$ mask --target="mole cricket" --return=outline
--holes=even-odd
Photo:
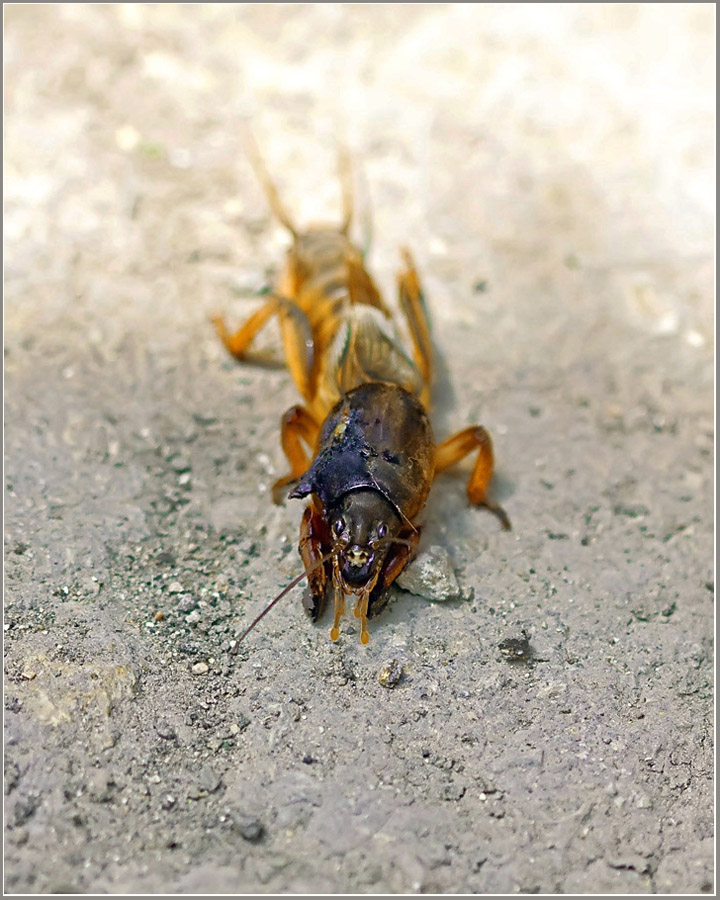
[[[281,443],[291,471],[272,486],[276,504],[290,485],[289,498],[309,498],[301,520],[299,548],[305,571],[281,592],[241,635],[232,652],[275,603],[306,576],[310,587],[310,615],[315,622],[324,610],[330,585],[334,596],[334,617],[329,637],[337,641],[347,596],[355,598],[354,614],[360,621],[360,641],[369,641],[368,619],[378,614],[387,602],[387,589],[416,555],[421,529],[415,521],[425,504],[436,475],[476,451],[477,456],[466,487],[470,504],[490,508],[507,531],[512,526],[504,510],[487,496],[494,463],[491,437],[483,426],[470,426],[437,444],[428,415],[433,372],[432,345],[428,315],[416,268],[408,249],[401,250],[403,267],[398,276],[398,300],[410,333],[410,353],[403,347],[390,311],[365,266],[364,254],[348,237],[354,214],[349,155],[342,149],[339,154],[343,217],[338,227],[316,225],[300,231],[286,212],[252,137],[247,137],[247,153],[271,208],[292,239],[282,274],[263,305],[237,330],[230,333],[222,316],[213,316],[214,327],[229,353],[241,361],[258,333],[273,316],[278,318],[286,363],[304,403],[289,408],[281,419]]]

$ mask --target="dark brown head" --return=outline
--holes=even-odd
[[[402,522],[393,505],[379,492],[370,488],[361,488],[345,494],[330,514],[330,525],[333,542],[333,553],[336,557],[344,588],[351,593],[359,592],[376,581],[392,541],[401,529]]]

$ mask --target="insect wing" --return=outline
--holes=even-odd
[[[335,372],[339,392],[344,394],[361,384],[372,382],[388,382],[397,384],[416,396],[422,388],[422,378],[417,368],[405,353],[391,324],[378,309],[366,306],[354,306],[349,310],[336,335],[329,352],[330,370]]]

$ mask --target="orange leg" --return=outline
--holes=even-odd
[[[294,381],[302,397],[308,402],[312,401],[310,373],[313,367],[314,346],[312,330],[306,315],[296,304],[285,301],[282,306],[280,312],[280,324],[287,366]]]
[[[364,266],[362,254],[353,248],[346,250],[345,258],[346,272],[348,289],[352,303],[365,304],[378,308],[387,318],[391,318],[391,314],[372,279]]]
[[[408,249],[404,248],[401,251],[406,270],[398,276],[399,300],[408,322],[413,346],[413,354],[415,362],[422,375],[425,386],[420,396],[420,400],[427,409],[429,405],[432,374],[432,344],[428,317],[423,295],[418,276],[412,257]]]
[[[409,542],[411,546],[404,544],[396,544],[392,545],[384,564],[383,571],[383,590],[387,589],[396,579],[404,569],[415,557],[420,538],[420,527],[416,525],[416,530],[401,533],[401,537]]]
[[[220,315],[214,315],[211,319],[218,335],[231,355],[239,360],[243,359],[249,346],[256,335],[260,331],[273,315],[277,314],[279,305],[278,299],[274,297],[257,310],[236,332],[231,334],[227,329],[224,318]]]
[[[472,426],[449,438],[436,447],[435,468],[436,474],[453,465],[477,449],[478,453],[474,468],[467,485],[467,493],[470,504],[486,506],[499,518],[504,530],[510,530],[511,526],[508,516],[500,505],[490,500],[485,493],[493,472],[494,464],[492,442],[489,434],[483,426]]]
[[[274,483],[272,490],[273,500],[276,504],[281,501],[282,493],[282,488],[298,479],[310,466],[311,459],[302,443],[314,451],[317,441],[319,426],[308,410],[301,406],[296,405],[287,410],[281,421],[281,440],[283,449],[291,467],[290,473]]]
[[[313,339],[311,327],[305,313],[292,301],[274,295],[261,307],[234,333],[228,332],[224,319],[219,315],[213,316],[212,321],[219,336],[228,350],[235,358],[242,360],[254,338],[267,323],[273,315],[278,315],[279,319],[287,366],[303,398],[310,401],[310,375],[313,359]]]
[[[308,611],[315,622],[323,611],[325,604],[327,579],[331,570],[329,561],[319,566],[320,559],[329,551],[330,537],[324,512],[318,500],[314,500],[304,511],[300,531],[299,550],[307,574],[311,598],[311,604]]]
[[[416,525],[416,530],[412,531],[408,529],[401,532],[399,536],[408,541],[412,546],[398,543],[392,544],[385,559],[378,587],[374,590],[370,598],[368,617],[372,618],[379,614],[388,602],[387,590],[405,568],[415,557],[420,538],[420,528]]]

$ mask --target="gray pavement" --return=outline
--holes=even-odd
[[[713,453],[714,12],[709,5],[57,6],[5,8],[5,891],[11,893],[697,893],[713,891]],[[208,316],[219,310],[238,322],[258,303],[251,296],[279,269],[286,244],[242,155],[238,122],[248,115],[286,202],[301,223],[333,217],[339,204],[333,137],[343,130],[356,156],[360,200],[373,211],[372,269],[391,303],[400,245],[412,247],[425,284],[440,364],[432,418],[440,437],[479,421],[494,435],[498,470],[493,489],[512,519],[513,532],[465,504],[463,472],[438,478],[424,515],[423,546],[448,554],[461,595],[441,603],[397,589],[364,648],[350,616],[336,645],[305,617],[298,586],[230,658],[232,637],[301,569],[296,550],[301,503],[273,507],[267,488],[284,470],[278,418],[298,398],[282,367],[235,364],[217,343]],[[272,328],[260,343],[278,358]]]

